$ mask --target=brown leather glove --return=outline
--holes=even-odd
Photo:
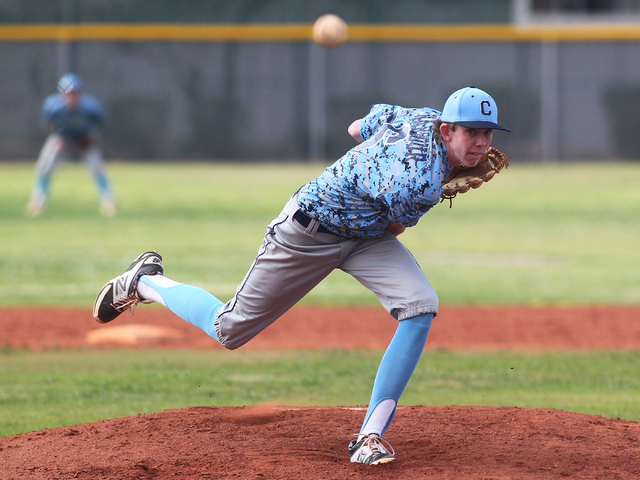
[[[509,164],[506,156],[495,147],[489,147],[484,153],[476,166],[469,168],[454,168],[445,181],[442,192],[441,199],[441,203],[445,200],[450,200],[450,208],[452,205],[452,199],[459,193],[465,193],[471,188],[475,189],[480,187],[483,183],[490,180],[504,168],[508,168]]]

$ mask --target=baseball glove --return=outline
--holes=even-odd
[[[76,142],[77,147],[81,150],[85,150],[91,146],[94,142],[95,140],[92,136],[87,136],[80,139]]]
[[[465,193],[471,188],[475,189],[480,187],[483,183],[490,180],[504,168],[508,168],[509,164],[506,156],[495,147],[489,147],[484,153],[476,166],[469,168],[454,168],[445,181],[442,192],[441,199],[441,203],[446,200],[450,200],[450,209],[452,205],[452,199],[459,193]]]

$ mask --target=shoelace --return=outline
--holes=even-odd
[[[376,435],[369,434],[365,438],[362,446],[367,446],[371,451],[377,454],[388,453],[395,456],[395,452],[393,448],[387,441]],[[380,450],[381,446],[384,451]]]
[[[130,313],[133,317],[135,308],[138,303],[149,304],[154,303],[154,301],[141,299],[135,295],[130,298],[129,297],[119,302],[113,303],[111,305],[112,307],[121,312],[122,312],[128,308],[130,309]]]
[[[111,306],[120,312],[122,312],[127,309],[130,309],[130,314],[134,316],[134,311],[137,304],[141,302],[139,298],[135,296],[131,296],[133,297],[128,297],[121,301],[117,302],[111,304]]]

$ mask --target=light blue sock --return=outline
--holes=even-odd
[[[202,330],[214,339],[218,340],[214,326],[214,321],[216,313],[224,303],[208,292],[198,287],[183,284],[179,284],[168,287],[163,287],[154,282],[152,277],[146,276],[142,276],[139,281],[149,286],[161,296],[165,304],[170,310],[183,319]]]
[[[48,175],[44,175],[39,178],[37,182],[38,183],[38,187],[42,195],[46,197],[48,191],[50,180],[50,176]]]
[[[108,199],[112,200],[114,196],[111,187],[110,180],[104,173],[100,173],[95,175],[95,179],[102,199]]]
[[[48,194],[48,190],[50,181],[50,175],[38,175],[35,180],[31,198],[32,201],[40,201],[45,202],[47,198]]]
[[[419,360],[424,349],[433,318],[433,314],[425,314],[408,319],[399,322],[397,330],[382,359],[375,380],[371,399],[367,413],[363,423],[363,429],[377,406],[385,400],[392,399],[397,404]],[[383,434],[391,423],[395,414],[395,407],[382,431]]]

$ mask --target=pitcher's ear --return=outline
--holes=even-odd
[[[440,132],[442,136],[442,138],[446,141],[450,141],[451,139],[451,129],[449,124],[447,123],[442,123],[440,126]]]

